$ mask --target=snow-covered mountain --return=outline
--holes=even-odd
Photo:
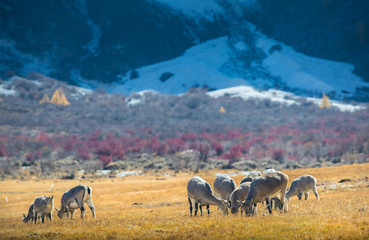
[[[53,1],[41,0],[35,3],[18,0],[4,0],[0,5],[0,21],[4,27],[0,34],[0,75],[5,79],[14,75],[26,76],[30,72],[38,72],[71,83],[90,88],[105,87],[108,91],[128,94],[149,89],[170,94],[180,94],[192,87],[197,87],[215,90],[239,86],[250,86],[257,90],[278,89],[300,95],[320,97],[324,91],[332,98],[369,101],[369,32],[368,1],[363,0],[352,3],[343,0],[327,1],[322,0],[280,1],[276,3],[269,0],[159,0],[107,1],[102,4],[97,0]]]

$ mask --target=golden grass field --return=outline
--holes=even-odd
[[[274,211],[272,215],[267,215],[266,207],[259,204],[258,216],[250,217],[229,215],[224,217],[215,206],[211,206],[211,215],[190,217],[186,189],[187,182],[193,173],[168,173],[173,176],[152,174],[122,178],[86,180],[63,180],[55,179],[23,181],[8,180],[0,182],[0,239],[369,239],[369,164],[358,164],[345,166],[309,169],[288,170],[282,171],[290,176],[290,181],[303,174],[312,174],[318,181],[319,200],[311,193],[308,201],[299,201],[295,195],[291,200],[288,213]],[[21,219],[23,213],[27,213],[28,207],[35,197],[43,194],[55,196],[55,207],[59,207],[63,192],[79,184],[85,184],[93,187],[93,200],[96,210],[96,216],[95,220],[87,206],[85,218],[81,220],[79,209],[76,213],[74,220],[57,218],[55,210],[52,222],[45,220],[45,224],[23,223]],[[212,185],[217,170],[197,173]],[[239,183],[243,176],[237,175],[232,178]],[[338,183],[338,181],[347,178],[355,181]],[[237,171],[219,171],[231,174]],[[52,183],[54,185],[51,192],[48,191]]]

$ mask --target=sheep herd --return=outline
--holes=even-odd
[[[71,218],[72,220],[75,212],[78,208],[81,210],[81,218],[83,218],[85,211],[84,206],[85,202],[89,207],[94,217],[95,217],[95,209],[92,200],[92,188],[85,185],[79,185],[75,187],[64,193],[61,199],[61,206],[59,209],[55,209],[59,218],[63,218],[65,214],[69,217],[69,213],[71,213]],[[23,223],[32,222],[36,223],[39,216],[43,224],[45,216],[52,220],[52,212],[54,208],[54,196],[39,196],[34,199],[29,208],[27,216],[23,213]]]
[[[257,215],[257,204],[265,201],[268,210],[271,215],[272,211],[272,205],[274,201],[274,207],[286,212],[288,211],[288,203],[291,197],[297,195],[300,201],[304,193],[306,201],[309,195],[309,191],[313,191],[318,200],[319,197],[316,186],[316,179],[310,175],[302,175],[293,181],[287,192],[287,186],[289,178],[286,174],[272,169],[268,169],[262,173],[257,171],[249,172],[241,181],[240,185],[237,188],[233,179],[225,174],[218,174],[213,184],[214,192],[209,183],[197,176],[190,179],[187,185],[188,199],[190,206],[190,216],[192,216],[193,204],[195,208],[194,215],[196,216],[199,208],[202,216],[202,206],[206,206],[208,214],[210,214],[209,205],[216,205],[221,211],[223,215],[227,215],[229,207],[232,214],[236,214],[241,208],[241,215],[243,211],[247,215]]]
[[[286,212],[288,211],[288,203],[291,197],[297,195],[300,201],[304,193],[306,201],[308,199],[309,191],[313,191],[318,200],[319,197],[316,186],[316,179],[310,175],[304,175],[299,177],[292,182],[290,187],[287,192],[287,186],[289,178],[286,174],[272,169],[262,172],[254,171],[247,174],[241,181],[240,185],[237,188],[233,179],[229,176],[225,174],[217,174],[213,184],[214,191],[208,182],[197,176],[191,178],[188,182],[187,187],[190,216],[192,216],[194,206],[194,216],[196,216],[199,209],[202,216],[202,207],[206,205],[207,213],[210,214],[210,210],[209,205],[217,205],[223,215],[227,215],[229,208],[232,214],[236,214],[241,208],[241,215],[244,211],[246,215],[253,215],[257,214],[257,204],[265,201],[270,214],[272,213],[272,205],[274,201],[275,209],[279,209]],[[81,218],[83,218],[85,211],[84,204],[88,205],[94,217],[96,217],[95,210],[92,200],[92,188],[85,185],[78,185],[64,193],[61,199],[61,205],[59,209],[55,209],[59,218],[63,218],[66,215],[68,219],[70,213],[72,220],[76,209],[81,209]],[[52,212],[54,208],[54,196],[45,196],[43,195],[35,198],[29,207],[28,214],[23,214],[23,223],[32,222],[36,223],[39,217],[44,224],[45,216],[52,221]]]

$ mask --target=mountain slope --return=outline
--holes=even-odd
[[[256,46],[265,53],[265,57],[261,63],[256,62],[252,63],[256,69],[251,77],[235,77],[230,70],[240,68],[232,62],[240,49],[232,49],[229,42],[229,38],[223,37],[200,44],[187,50],[184,55],[171,60],[137,69],[135,73],[137,76],[133,79],[127,78],[123,80],[123,84],[110,88],[110,91],[129,94],[133,91],[142,91],[148,89],[171,94],[185,93],[189,87],[200,87],[211,90],[243,85],[253,86],[257,88],[270,88],[275,87],[265,77],[265,72],[269,72],[271,77],[276,76],[279,80],[278,85],[285,89],[305,95],[314,95],[320,97],[323,92],[327,92],[332,96],[340,99],[353,97],[357,88],[364,87],[369,87],[369,83],[364,83],[361,79],[352,73],[354,67],[350,64],[331,61],[310,57],[294,51],[291,47],[270,39],[255,30],[257,38]],[[244,41],[240,41],[237,48],[249,48]]]
[[[331,98],[367,101],[369,97],[369,60],[368,1],[363,0],[352,2],[341,0],[304,0],[298,1],[284,0],[277,3],[269,0],[219,0],[189,1],[149,0],[107,1],[102,4],[98,0],[52,1],[40,0],[34,3],[17,0],[5,0],[0,3],[0,24],[2,28],[0,35],[0,78],[7,79],[15,75],[26,76],[31,72],[37,72],[72,84],[94,88],[102,86],[110,90],[128,93],[149,88],[166,93],[181,93],[194,86],[215,89],[245,84],[260,88],[275,88],[309,96],[320,96],[323,91],[328,92]],[[215,48],[209,47],[214,42]]]

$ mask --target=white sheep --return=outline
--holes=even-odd
[[[261,176],[261,172],[259,171],[251,171],[250,173],[249,171],[241,181],[240,184],[247,182],[251,182],[257,177]]]
[[[38,196],[40,197],[36,197],[32,205],[33,205],[34,221],[36,223],[39,216],[37,215],[40,214],[42,223],[44,223],[44,219],[45,215],[47,217],[52,221],[52,211],[54,207],[54,196],[48,197],[50,196]],[[29,214],[30,214],[31,207],[30,205]]]
[[[214,205],[218,206],[224,216],[228,214],[228,210],[226,202],[214,196],[213,190],[212,189],[209,183],[206,182],[206,181],[199,177],[194,177],[189,180],[189,181],[187,185],[188,199],[190,206],[190,216],[192,216],[193,204],[194,202],[195,208],[195,212],[194,214],[196,217],[197,213],[199,204],[200,206],[200,211],[202,216],[202,206],[207,206],[208,214],[210,214],[209,205]]]
[[[265,200],[266,200],[267,206],[270,214],[272,213],[271,198],[275,196],[280,195],[279,199],[281,199],[282,210],[285,207],[285,211],[289,211],[287,206],[284,206],[285,198],[280,196],[285,196],[286,191],[288,182],[288,176],[284,173],[277,171],[267,173],[257,178],[252,181],[250,186],[250,190],[245,202],[241,205],[243,209],[247,215],[251,214],[256,214],[256,204]]]
[[[232,214],[236,214],[241,206],[242,204],[242,202],[244,202],[249,192],[250,188],[251,182],[245,182],[241,184],[231,193],[230,198],[231,208],[231,212]],[[242,207],[241,209],[241,215],[242,213]]]
[[[69,216],[69,212],[71,212],[71,219],[73,219],[74,214],[77,208],[78,210],[78,207],[81,211],[81,218],[83,218],[85,212],[84,203],[86,203],[89,207],[93,215],[93,217],[96,217],[95,212],[95,208],[92,201],[92,188],[85,185],[79,185],[75,187],[64,193],[61,199],[61,206],[59,209],[55,209],[59,218],[63,218],[65,213],[67,214],[67,219]]]
[[[318,192],[316,186],[316,180],[313,176],[309,175],[303,175],[292,181],[291,185],[285,196],[288,202],[292,196],[297,195],[300,201],[302,198],[302,194],[306,195],[305,196],[305,200],[307,200],[309,195],[309,191],[313,191],[317,199],[319,200],[319,197]]]
[[[230,198],[231,193],[235,190],[236,186],[236,185],[233,179],[227,175],[225,174],[218,174],[213,183],[214,191],[214,192],[219,198],[224,200],[228,202]]]

